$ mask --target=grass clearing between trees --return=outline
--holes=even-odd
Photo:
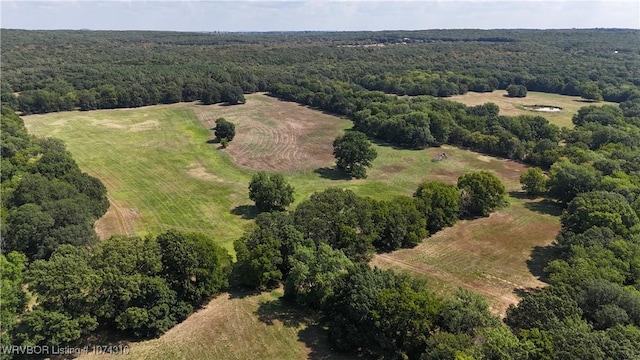
[[[558,211],[553,205],[520,197],[518,179],[525,166],[514,161],[496,158],[450,146],[420,150],[399,149],[386,144],[373,144],[378,154],[366,179],[348,180],[333,169],[332,140],[351,123],[346,120],[259,94],[247,95],[247,104],[234,106],[204,106],[186,103],[129,109],[55,113],[23,117],[30,132],[39,136],[54,136],[63,140],[83,171],[100,178],[105,184],[112,207],[96,225],[103,238],[115,233],[155,234],[171,228],[208,233],[232,253],[232,241],[238,238],[250,224],[255,211],[248,197],[248,182],[263,162],[255,159],[242,165],[234,147],[245,147],[247,156],[277,156],[291,163],[280,170],[296,190],[294,207],[314,192],[333,186],[351,189],[358,194],[382,200],[399,195],[412,195],[419,183],[430,179],[455,185],[458,177],[467,172],[483,170],[494,172],[513,195],[508,198],[509,206],[485,218],[461,222],[430,237],[417,247],[375,256],[372,265],[409,271],[427,278],[438,293],[449,293],[460,286],[470,288],[486,296],[494,312],[501,315],[508,305],[517,301],[519,289],[543,285],[538,279],[540,255],[559,230]],[[321,328],[305,330],[306,325],[260,320],[261,303],[270,302],[274,312],[288,314],[272,294],[238,297],[224,293],[158,339],[132,344],[131,358],[291,358],[335,358],[325,353]],[[209,123],[221,116],[236,124],[236,137],[227,150],[219,149],[219,144],[212,144],[213,132]],[[281,121],[287,121],[287,126],[321,130],[292,132],[285,137],[271,138],[268,131],[245,134],[260,122],[265,129],[282,127]],[[322,159],[310,166],[310,159],[299,155],[309,143],[314,143],[307,155]],[[447,158],[436,163],[433,158],[444,152]],[[291,148],[279,142],[298,144]],[[322,125],[305,123],[319,121]]]
[[[247,359],[352,359],[332,352],[322,327],[307,312],[289,307],[281,302],[282,289],[258,294],[228,293],[222,294],[184,321],[171,329],[157,339],[129,344],[129,355],[83,355],[81,359],[234,359],[242,360]]]
[[[106,215],[97,222],[96,227],[102,239],[116,233],[141,234],[156,234],[169,229],[206,232],[232,252],[232,242],[244,232],[255,212],[246,187],[255,171],[264,169],[262,162],[255,158],[243,165],[235,163],[233,146],[242,147],[246,139],[266,137],[255,142],[273,142],[267,153],[261,153],[247,144],[247,158],[258,154],[262,157],[281,156],[287,148],[279,142],[296,142],[304,157],[279,157],[289,171],[282,171],[285,177],[295,188],[295,205],[314,192],[333,186],[348,188],[362,195],[384,200],[399,195],[411,195],[419,183],[426,180],[436,180],[453,184],[462,173],[477,170],[493,171],[505,182],[516,186],[520,172],[525,167],[515,162],[494,158],[454,147],[430,148],[420,151],[400,149],[384,144],[374,145],[378,154],[367,179],[349,180],[333,169],[332,142],[351,122],[288,102],[280,101],[262,94],[248,95],[246,105],[228,106],[203,106],[192,103],[185,103],[128,109],[102,110],[87,112],[64,112],[25,116],[25,123],[30,132],[39,136],[54,136],[63,140],[82,170],[102,180],[107,188],[111,206]],[[227,149],[221,149],[219,144],[209,143],[213,138],[212,123],[219,117],[226,117],[237,125],[237,136]],[[293,127],[320,130],[294,132],[286,137],[271,138],[265,133],[252,134],[251,127],[260,120],[267,127]],[[433,157],[444,151],[448,159],[433,163]]]
[[[526,97],[522,98],[514,98],[508,97],[506,90],[496,90],[489,93],[468,92],[467,94],[453,96],[447,99],[462,103],[469,106],[474,106],[483,104],[489,102],[495,103],[500,109],[500,115],[511,116],[525,115],[540,116],[547,118],[552,123],[560,127],[564,127],[573,128],[572,118],[582,106],[595,105],[599,106],[606,105],[617,105],[617,104],[603,101],[597,102],[590,102],[578,96],[571,96],[529,91]],[[556,112],[549,112],[529,110],[524,109],[535,105],[542,106],[547,106],[561,108],[561,110]]]

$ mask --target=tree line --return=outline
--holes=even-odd
[[[268,90],[277,83],[288,83],[306,77],[319,81],[332,80],[358,84],[368,89],[400,94],[446,96],[473,91],[491,91],[517,85],[529,90],[571,95],[595,94],[608,101],[621,102],[638,93],[639,74],[637,31],[573,30],[528,31],[499,30],[487,31],[487,36],[478,36],[478,30],[439,30],[415,32],[226,34],[83,31],[28,31],[3,29],[2,58],[3,77],[0,81],[2,101],[26,114],[78,109],[87,110],[137,106],[199,100],[206,104],[221,102],[242,102],[242,94]],[[360,47],[368,44],[384,44],[376,48]]]
[[[567,143],[563,158],[553,164],[547,175],[534,167],[521,176],[523,187],[532,196],[546,196],[563,204],[564,210],[560,218],[562,227],[551,250],[556,254],[544,267],[544,277],[550,285],[542,289],[536,289],[517,305],[509,307],[505,321],[520,340],[534,341],[537,345],[537,358],[590,359],[631,359],[640,356],[640,275],[637,264],[640,257],[640,169],[637,161],[640,157],[637,140],[638,112],[633,110],[637,100],[619,108],[607,106],[590,106],[581,109],[573,118],[575,129],[565,134]]]

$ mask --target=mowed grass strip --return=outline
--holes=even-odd
[[[500,115],[510,116],[527,115],[541,116],[547,118],[550,122],[559,126],[573,128],[572,118],[581,107],[591,105],[601,106],[606,104],[618,106],[616,103],[606,102],[589,102],[580,97],[528,91],[526,98],[515,98],[507,97],[506,91],[502,90],[498,90],[488,93],[483,93],[469,92],[466,94],[453,96],[448,99],[462,103],[469,106],[475,106],[490,102],[494,103],[500,107]],[[560,112],[547,112],[528,110],[524,109],[523,106],[532,106],[539,105],[552,106],[561,108]]]

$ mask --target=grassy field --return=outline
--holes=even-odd
[[[129,353],[125,355],[101,355],[91,354],[79,357],[83,359],[236,359],[272,359],[276,360],[299,359],[349,359],[331,351],[323,328],[308,313],[288,307],[280,301],[282,290],[258,294],[226,293],[213,300],[205,307],[158,338],[150,341],[129,344]]]
[[[312,193],[334,185],[352,189],[358,193],[382,199],[401,194],[410,195],[421,181],[432,179],[453,183],[462,173],[478,169],[494,171],[512,185],[516,184],[522,166],[513,162],[482,156],[470,151],[445,146],[449,160],[437,163],[431,161],[432,157],[444,149],[435,148],[418,151],[398,149],[382,144],[375,146],[379,154],[366,180],[345,180],[333,171],[332,140],[350,125],[349,121],[260,94],[247,96],[247,104],[236,106],[203,106],[187,103],[130,109],[106,110],[87,112],[65,112],[23,117],[30,132],[40,136],[53,136],[63,139],[81,168],[104,182],[112,205],[107,214],[97,224],[97,229],[103,238],[115,233],[155,234],[171,228],[209,233],[221,244],[231,250],[231,244],[251,222],[247,219],[252,203],[248,198],[247,186],[255,170],[281,171],[296,189],[296,205]],[[237,137],[226,150],[220,149],[218,144],[207,143],[213,138],[211,127],[214,120],[222,115],[237,124]],[[276,137],[269,131],[255,131],[258,125],[283,129],[287,136]],[[270,164],[260,159],[270,154],[281,160]],[[270,143],[267,153],[260,144]]]
[[[547,118],[550,122],[562,127],[572,128],[573,126],[571,119],[581,107],[593,104],[600,106],[605,104],[616,105],[615,103],[603,102],[591,103],[579,97],[536,92],[527,92],[526,98],[511,98],[506,96],[506,91],[502,90],[497,90],[490,93],[483,93],[469,92],[466,94],[453,96],[447,99],[460,102],[470,106],[480,105],[488,102],[492,102],[499,106],[501,115],[511,116],[520,115],[539,115]],[[525,106],[532,106],[535,105],[542,105],[562,108],[560,112],[542,112],[524,109]]]
[[[412,249],[404,249],[386,254],[378,254],[372,262],[376,266],[404,271],[426,277],[434,290],[444,295],[453,293],[459,287],[464,287],[482,294],[487,300],[493,313],[503,316],[507,307],[518,302],[522,294],[533,288],[546,285],[535,275],[540,275],[544,263],[549,257],[545,247],[552,243],[560,228],[558,218],[559,208],[542,200],[532,200],[510,197],[508,207],[493,213],[488,217],[470,221],[465,219],[452,227],[442,230]]]
[[[346,180],[333,170],[332,139],[350,125],[348,121],[261,94],[247,95],[247,104],[235,106],[203,106],[187,103],[131,109],[57,113],[24,117],[28,129],[38,136],[50,135],[63,139],[82,169],[101,179],[107,187],[112,208],[97,224],[103,238],[113,233],[155,233],[172,228],[210,233],[220,244],[231,250],[231,243],[251,224],[252,202],[248,199],[247,186],[255,170],[281,171],[296,189],[294,206],[314,192],[333,186],[352,189],[359,194],[385,200],[400,194],[411,195],[419,183],[426,180],[435,180],[453,184],[463,173],[479,170],[491,171],[500,177],[510,192],[509,206],[486,218],[461,222],[430,237],[417,247],[376,256],[371,264],[410,272],[426,277],[439,293],[449,293],[460,286],[476,290],[486,296],[496,314],[502,314],[508,305],[518,300],[520,291],[543,284],[537,277],[543,248],[551,242],[559,229],[554,205],[520,197],[518,178],[526,166],[513,161],[486,156],[468,150],[447,146],[419,151],[400,149],[384,144],[374,144],[378,154],[367,179]],[[335,358],[322,342],[321,329],[311,321],[292,322],[306,315],[283,308],[273,293],[257,295],[225,294],[213,300],[203,309],[158,339],[132,344],[131,358],[291,358]],[[221,149],[211,142],[213,120],[222,116],[237,124],[237,136],[228,149]],[[448,155],[446,160],[433,163],[432,158],[443,151]],[[276,137],[270,128],[278,129],[285,135]],[[280,160],[273,162],[264,161],[271,156]]]

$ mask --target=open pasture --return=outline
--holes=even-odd
[[[255,170],[281,171],[296,189],[296,205],[314,192],[333,186],[351,189],[359,194],[385,200],[398,195],[411,195],[421,181],[434,180],[454,184],[459,176],[469,171],[485,170],[497,173],[511,193],[519,190],[518,178],[525,167],[517,162],[490,157],[467,150],[448,146],[417,151],[395,148],[385,144],[375,144],[378,155],[365,180],[347,180],[333,169],[331,142],[350,122],[261,94],[247,95],[247,104],[236,106],[203,106],[187,103],[131,109],[57,113],[24,117],[31,133],[42,136],[50,135],[63,139],[82,169],[101,179],[107,187],[112,207],[96,225],[103,238],[115,233],[156,233],[169,228],[207,232],[232,252],[232,242],[250,225],[251,209],[246,187]],[[502,314],[508,305],[519,300],[514,290],[543,285],[531,272],[527,262],[533,250],[551,243],[559,227],[558,220],[547,213],[552,207],[519,197],[509,197],[510,206],[486,218],[461,222],[430,237],[417,247],[375,256],[372,265],[408,271],[427,278],[437,292],[450,293],[460,286],[472,289],[486,296],[495,313]],[[214,358],[237,359],[256,357],[268,359],[336,358],[326,346],[322,328],[311,322],[291,321],[305,316],[282,306],[273,294],[242,296],[225,293],[214,299],[205,307],[157,339],[131,344],[130,358]],[[219,116],[236,123],[237,136],[226,150],[211,142],[213,123]],[[447,158],[435,163],[434,156],[445,152]],[[273,136],[274,128],[284,132],[286,136]],[[270,157],[279,158],[277,162],[267,162]]]
[[[550,122],[559,126],[573,128],[572,118],[582,106],[595,105],[600,106],[605,104],[612,105],[616,105],[615,103],[605,102],[590,102],[578,96],[570,96],[528,91],[526,98],[514,98],[508,97],[505,90],[496,90],[489,93],[468,92],[467,94],[453,96],[448,99],[462,103],[469,106],[475,106],[490,102],[494,103],[500,107],[500,115],[512,116],[523,115],[541,116],[547,118]],[[534,105],[543,106],[550,106],[562,109],[556,112],[548,112],[529,110],[525,109]]]
[[[332,352],[323,329],[309,313],[289,307],[281,302],[282,290],[259,294],[223,293],[197,312],[156,339],[128,344],[129,351],[127,355],[90,354],[81,356],[80,359],[234,359],[240,360],[249,359],[351,359]]]
[[[411,195],[419,183],[426,180],[437,180],[453,184],[462,173],[475,170],[495,171],[505,181],[516,187],[522,165],[511,161],[493,158],[453,147],[431,148],[420,151],[393,148],[384,144],[375,145],[379,155],[365,180],[349,180],[333,170],[332,140],[351,123],[346,120],[261,94],[247,95],[247,104],[235,106],[203,106],[192,103],[185,103],[130,109],[100,110],[88,112],[63,112],[23,117],[28,130],[38,136],[54,136],[62,139],[82,169],[102,180],[107,188],[111,206],[106,215],[97,222],[96,228],[103,239],[115,233],[142,234],[155,234],[171,228],[209,233],[230,250],[232,241],[241,235],[250,222],[252,204],[248,197],[247,186],[253,173],[258,170],[281,171],[296,189],[294,206],[314,192],[333,186],[349,188],[359,194],[384,199],[399,195]],[[220,149],[219,144],[212,143],[214,120],[222,116],[237,124],[237,134],[228,149]],[[441,162],[432,162],[433,156],[444,151],[449,158]],[[287,136],[270,136],[275,128],[288,130]],[[280,160],[269,162],[272,157]]]
[[[332,142],[343,130],[351,126],[350,121],[307,108],[292,102],[286,102],[261,94],[247,95],[248,101],[244,106],[228,106],[214,105],[193,107],[194,111],[205,127],[214,128],[216,119],[222,117],[236,125],[236,136],[225,150],[237,166],[244,169],[284,172],[293,172],[318,168],[333,165]]]
[[[486,170],[496,173],[514,195],[519,189],[518,179],[525,166],[513,161],[486,156],[472,151],[448,146],[417,151],[395,148],[385,144],[375,144],[378,155],[366,179],[348,180],[333,169],[332,140],[348,126],[348,121],[294,104],[280,101],[262,94],[248,95],[246,105],[230,106],[204,106],[188,103],[130,109],[56,113],[24,117],[31,133],[42,136],[51,135],[63,139],[81,168],[105,182],[112,206],[107,214],[95,224],[103,237],[116,233],[154,234],[171,228],[208,233],[232,252],[232,243],[250,225],[253,212],[246,188],[255,170],[281,171],[296,190],[294,207],[314,192],[333,186],[351,189],[361,195],[384,199],[399,195],[411,195],[421,181],[432,180],[455,184],[459,176],[469,171]],[[542,285],[526,265],[534,248],[550,244],[559,229],[558,219],[547,212],[558,211],[551,206],[517,196],[509,198],[510,206],[486,218],[462,222],[427,239],[419,247],[376,256],[373,265],[409,270],[427,276],[443,293],[463,285],[486,295],[496,313],[502,313],[507,306],[518,299],[513,289]],[[211,143],[213,123],[220,116],[236,124],[237,134],[229,149],[220,149],[219,144]],[[268,129],[288,129],[287,136],[273,137]],[[444,152],[447,158],[436,163],[432,158]],[[270,164],[265,160],[272,156],[281,160]]]
[[[533,288],[546,285],[538,278],[545,259],[545,246],[550,245],[553,241],[560,228],[558,217],[553,215],[560,211],[553,205],[540,200],[509,198],[509,206],[494,213],[488,217],[472,220],[464,220],[433,235],[414,248],[398,250],[392,253],[376,255],[371,264],[384,268],[391,268],[426,277],[433,288],[438,292],[444,294],[451,294],[459,287],[467,288],[482,294],[488,302],[493,313],[503,316],[507,307],[518,302],[523,293]]]

